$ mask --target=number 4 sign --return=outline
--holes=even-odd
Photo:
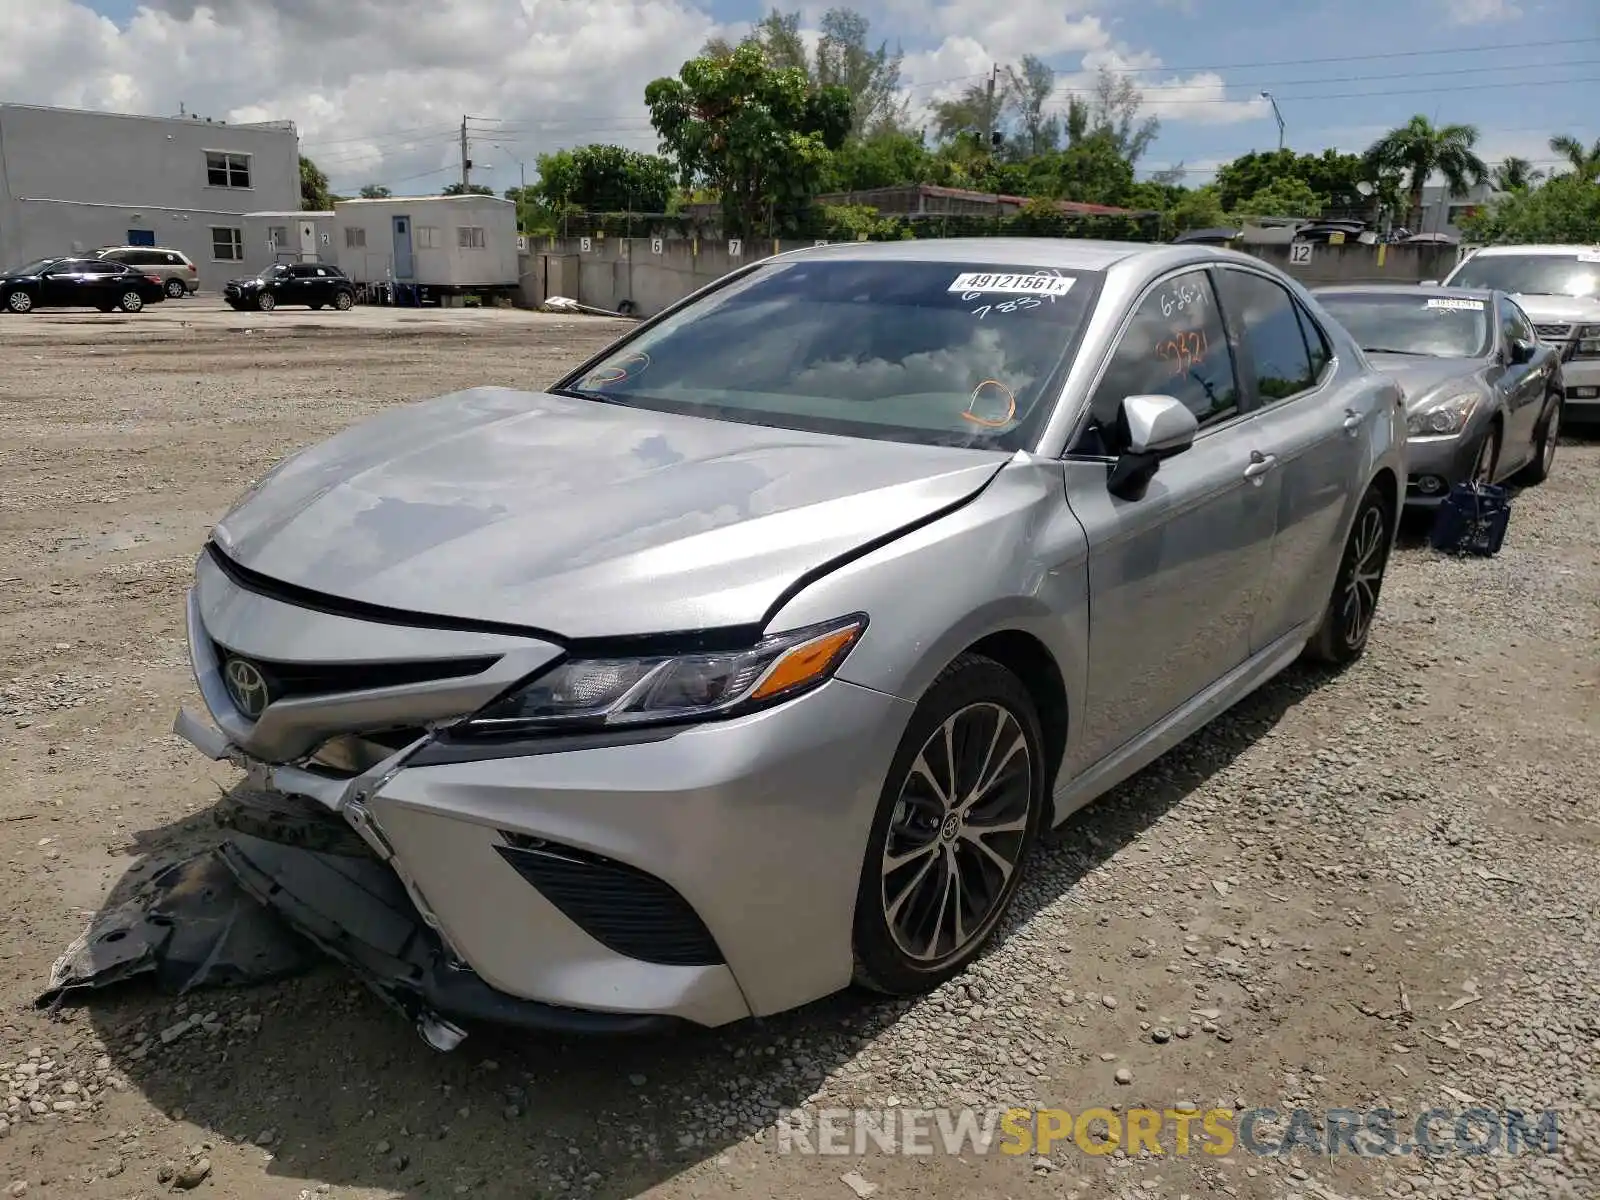
[[[1308,241],[1290,244],[1289,264],[1293,266],[1308,266],[1312,259],[1312,246]]]

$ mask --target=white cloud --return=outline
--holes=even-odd
[[[154,114],[189,112],[236,121],[290,119],[300,128],[303,146],[342,192],[379,181],[408,192],[435,189],[455,176],[461,115],[473,114],[476,178],[500,188],[516,183],[519,161],[530,166],[537,154],[598,139],[653,151],[656,141],[641,100],[646,82],[675,72],[711,35],[743,32],[721,28],[696,0],[478,0],[470,4],[417,0],[146,0],[121,27],[78,0],[0,0],[0,95],[14,101]],[[1262,101],[1229,99],[1217,74],[1161,77],[1158,58],[1115,43],[1100,15],[1109,0],[1019,0],[998,9],[952,0],[930,6],[913,0],[864,0],[876,36],[910,44],[902,75],[919,107],[1029,53],[1057,62],[1081,55],[1082,71],[1060,76],[1061,95],[1091,86],[1097,63],[1137,69],[1151,111],[1166,123],[1221,124],[1263,117]],[[829,0],[807,0],[802,12],[813,26]]]
[[[1451,24],[1464,26],[1494,23],[1514,19],[1523,16],[1522,8],[1513,0],[1438,0],[1438,5]]]

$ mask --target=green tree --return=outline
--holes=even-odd
[[[584,211],[665,213],[673,188],[673,165],[662,157],[611,145],[588,145],[537,157],[539,180],[536,191],[551,206],[570,205]]]
[[[1062,136],[1061,117],[1047,108],[1055,87],[1056,75],[1054,69],[1035,56],[1025,54],[1019,64],[1007,67],[1005,73],[1006,94],[1018,125],[1017,135],[1012,144],[1015,151],[1024,156],[1035,156],[1057,148]]]
[[[1573,243],[1590,244],[1600,243],[1600,183],[1586,181],[1578,173],[1565,173],[1546,180],[1541,185],[1500,197],[1459,222],[1468,241],[1481,244]]]
[[[795,67],[773,68],[759,46],[743,45],[724,58],[700,57],[685,63],[676,78],[658,78],[646,87],[645,100],[663,149],[675,159],[685,187],[699,181],[718,190],[726,226],[730,235],[747,236],[799,222],[829,163],[831,153],[844,144],[851,122],[851,95],[841,87],[814,87],[805,71]]]
[[[1144,94],[1129,77],[1102,66],[1097,72],[1091,96],[1086,103],[1086,132],[1090,135],[1099,134],[1109,137],[1119,153],[1132,165],[1136,164],[1159,134],[1160,122],[1154,115],[1144,115]]]
[[[1236,207],[1235,212],[1242,216],[1273,217],[1304,217],[1315,218],[1321,214],[1324,206],[1320,197],[1303,179],[1285,178],[1276,181],[1247,198]]]
[[[486,195],[491,196],[495,195],[493,188],[482,184],[463,184],[456,182],[445,186],[441,191],[441,195],[449,196],[464,195]]]
[[[307,157],[302,154],[299,158],[301,205],[302,211],[325,211],[331,207],[332,201],[329,191],[329,182],[327,176]]]
[[[1567,159],[1578,178],[1585,182],[1595,182],[1600,179],[1600,138],[1596,139],[1592,145],[1586,146],[1577,138],[1567,135],[1558,135],[1550,138],[1549,145],[1551,150]]]
[[[824,174],[821,186],[823,191],[855,191],[932,181],[935,170],[928,150],[918,136],[892,131],[848,141],[834,154]]]
[[[1134,168],[1122,152],[1111,132],[1103,129],[1079,140],[1063,149],[1042,154],[1028,161],[1027,194],[1094,204],[1125,205],[1131,200],[1134,187]]]
[[[1165,208],[1163,226],[1172,236],[1193,230],[1226,227],[1232,223],[1221,201],[1220,191],[1217,185],[1213,184],[1186,191]]]
[[[1436,126],[1420,113],[1403,126],[1393,129],[1371,145],[1365,155],[1370,171],[1375,173],[1387,170],[1403,174],[1406,181],[1409,224],[1418,225],[1421,220],[1423,189],[1429,178],[1436,174],[1442,176],[1450,196],[1460,196],[1466,192],[1470,184],[1483,182],[1488,177],[1488,168],[1475,152],[1479,131],[1471,124]]]
[[[1004,89],[997,88],[991,95],[987,80],[969,85],[953,98],[934,102],[931,106],[936,134],[941,142],[951,143],[965,135],[972,135],[974,145],[987,154],[988,148],[985,140],[991,131],[1000,131],[1006,117],[1010,99]]]
[[[367,184],[360,189],[359,196],[363,199],[383,199],[392,197],[392,191],[387,186],[376,184]]]
[[[1364,182],[1372,183],[1367,165],[1362,156],[1346,154],[1330,149],[1318,155],[1297,153],[1289,149],[1262,152],[1252,152],[1235,159],[1219,168],[1215,179],[1221,204],[1228,211],[1281,180],[1294,179],[1305,183],[1319,198],[1322,211],[1360,212],[1370,208],[1371,200],[1361,194],[1358,185]]]
[[[1523,191],[1538,182],[1543,176],[1543,172],[1535,169],[1527,159],[1515,156],[1509,156],[1493,169],[1493,181],[1496,189],[1503,192]]]

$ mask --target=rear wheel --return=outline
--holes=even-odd
[[[945,669],[917,706],[895,756],[870,830],[857,897],[854,937],[857,984],[889,994],[908,995],[928,992],[958,973],[977,957],[1010,907],[1020,883],[1025,857],[1036,837],[1044,807],[1046,779],[1038,717],[1027,690],[1015,675],[991,659],[965,654]]]
[[[165,293],[168,298],[175,299],[184,298],[187,294],[187,288],[182,280],[174,278],[168,280],[164,288]]]
[[[126,291],[121,297],[117,306],[127,313],[135,313],[141,311],[145,304],[144,298],[138,291]]]
[[[1363,655],[1375,616],[1393,537],[1393,519],[1388,498],[1377,483],[1370,486],[1359,507],[1340,562],[1333,591],[1321,626],[1308,645],[1308,654],[1321,661],[1342,667]]]
[[[16,290],[9,293],[6,298],[5,306],[8,311],[19,314],[25,314],[31,312],[35,306],[32,296],[24,291]]]
[[[1534,457],[1518,474],[1515,481],[1522,486],[1535,486],[1542,483],[1548,478],[1554,463],[1559,435],[1562,404],[1562,397],[1552,392],[1547,398],[1545,411],[1541,418],[1533,448]]]
[[[276,306],[275,296],[268,292],[263,292],[255,299],[255,306],[258,310],[266,312],[274,310]]]

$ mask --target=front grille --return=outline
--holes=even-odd
[[[212,643],[225,678],[228,663],[235,658],[244,659],[258,669],[266,682],[269,701],[380,688],[412,685],[475,675],[487,670],[498,659],[491,657],[362,664],[325,663],[289,663],[239,655],[225,645]]]
[[[570,920],[600,944],[625,957],[657,965],[694,966],[718,965],[725,961],[709,930],[685,898],[667,883],[639,869],[587,852],[522,835],[501,831],[508,844],[495,847],[502,857],[528,882]]]
[[[1542,340],[1554,343],[1563,343],[1570,337],[1572,330],[1570,326],[1563,324],[1541,324],[1535,326],[1535,331]]]

